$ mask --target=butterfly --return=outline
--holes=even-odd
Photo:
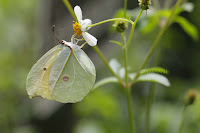
[[[76,41],[72,37],[71,42],[67,42],[63,40],[59,42],[60,44],[52,48],[35,63],[28,74],[26,82],[26,86],[27,92],[30,98],[36,97],[38,96],[50,100],[55,100],[62,103],[73,103],[81,101],[91,90],[95,82],[96,76],[96,72],[95,67],[90,59],[84,51],[78,46]],[[54,32],[54,25],[53,32],[57,40],[58,40]]]

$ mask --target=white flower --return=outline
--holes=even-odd
[[[74,9],[75,14],[78,20],[78,24],[76,21],[73,25],[74,30],[76,34],[76,35],[80,36],[82,35],[86,42],[91,46],[95,46],[97,43],[97,39],[86,31],[90,29],[91,28],[86,29],[88,25],[91,25],[92,23],[93,22],[89,19],[86,19],[82,20],[82,11],[80,7],[79,6],[75,6]]]

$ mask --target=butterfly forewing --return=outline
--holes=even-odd
[[[88,93],[91,89],[94,84],[96,75],[95,68],[92,62],[89,58],[84,52],[84,51],[80,49],[76,49],[75,51],[70,51],[72,50],[67,47],[66,48],[62,50],[56,58],[51,70],[49,79],[50,91],[54,99],[60,102],[65,103],[74,103],[82,100]]]

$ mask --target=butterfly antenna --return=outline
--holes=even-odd
[[[58,41],[60,44],[61,42],[56,35],[54,29],[55,29],[55,25],[53,25],[52,30],[53,33],[55,37]]]

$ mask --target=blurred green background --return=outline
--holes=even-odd
[[[61,0],[34,0],[30,1],[26,0],[0,0],[0,133],[53,133],[57,132],[62,133],[125,133],[129,131],[128,116],[126,108],[126,99],[120,85],[112,84],[106,85],[91,92],[84,100],[79,103],[73,104],[63,104],[39,98],[29,99],[26,90],[26,77],[33,64],[46,52],[51,48],[58,44],[51,32],[52,25],[56,23],[56,31],[59,36],[64,39],[69,40],[73,33],[72,24],[73,19],[63,4]],[[167,76],[172,84],[169,88],[160,85],[156,85],[156,90],[154,102],[151,114],[151,129],[152,133],[173,133],[177,132],[184,104],[184,96],[188,89],[193,88],[199,90],[200,86],[200,44],[198,31],[200,30],[200,0],[192,0],[184,2],[192,2],[179,14],[183,19],[177,20],[168,28],[148,64],[149,67],[156,66],[160,66],[166,68],[170,72]],[[153,0],[152,10],[148,10],[147,15],[144,13],[136,28],[132,42],[129,51],[129,63],[131,72],[135,72],[142,62],[148,50],[166,19],[168,13],[175,1],[171,0]],[[123,6],[123,0],[112,0],[108,1],[104,0],[70,0],[73,7],[77,5],[81,6],[85,18],[93,19],[93,23],[113,17]],[[115,58],[121,63],[123,63],[123,55],[120,47],[109,42],[109,40],[119,40],[120,35],[112,30],[111,24],[105,24],[94,28],[89,31],[98,38],[98,45],[108,60]],[[134,111],[137,131],[141,133],[145,132],[145,113],[148,95],[151,85],[150,83],[138,83],[133,89],[133,95]],[[184,127],[184,133],[200,133],[200,100],[190,107],[187,111],[186,121]],[[84,49],[94,63],[97,71],[97,80],[111,75],[92,48],[88,46]],[[130,17],[134,17],[138,10],[138,4],[137,0],[128,0],[128,11]]]

